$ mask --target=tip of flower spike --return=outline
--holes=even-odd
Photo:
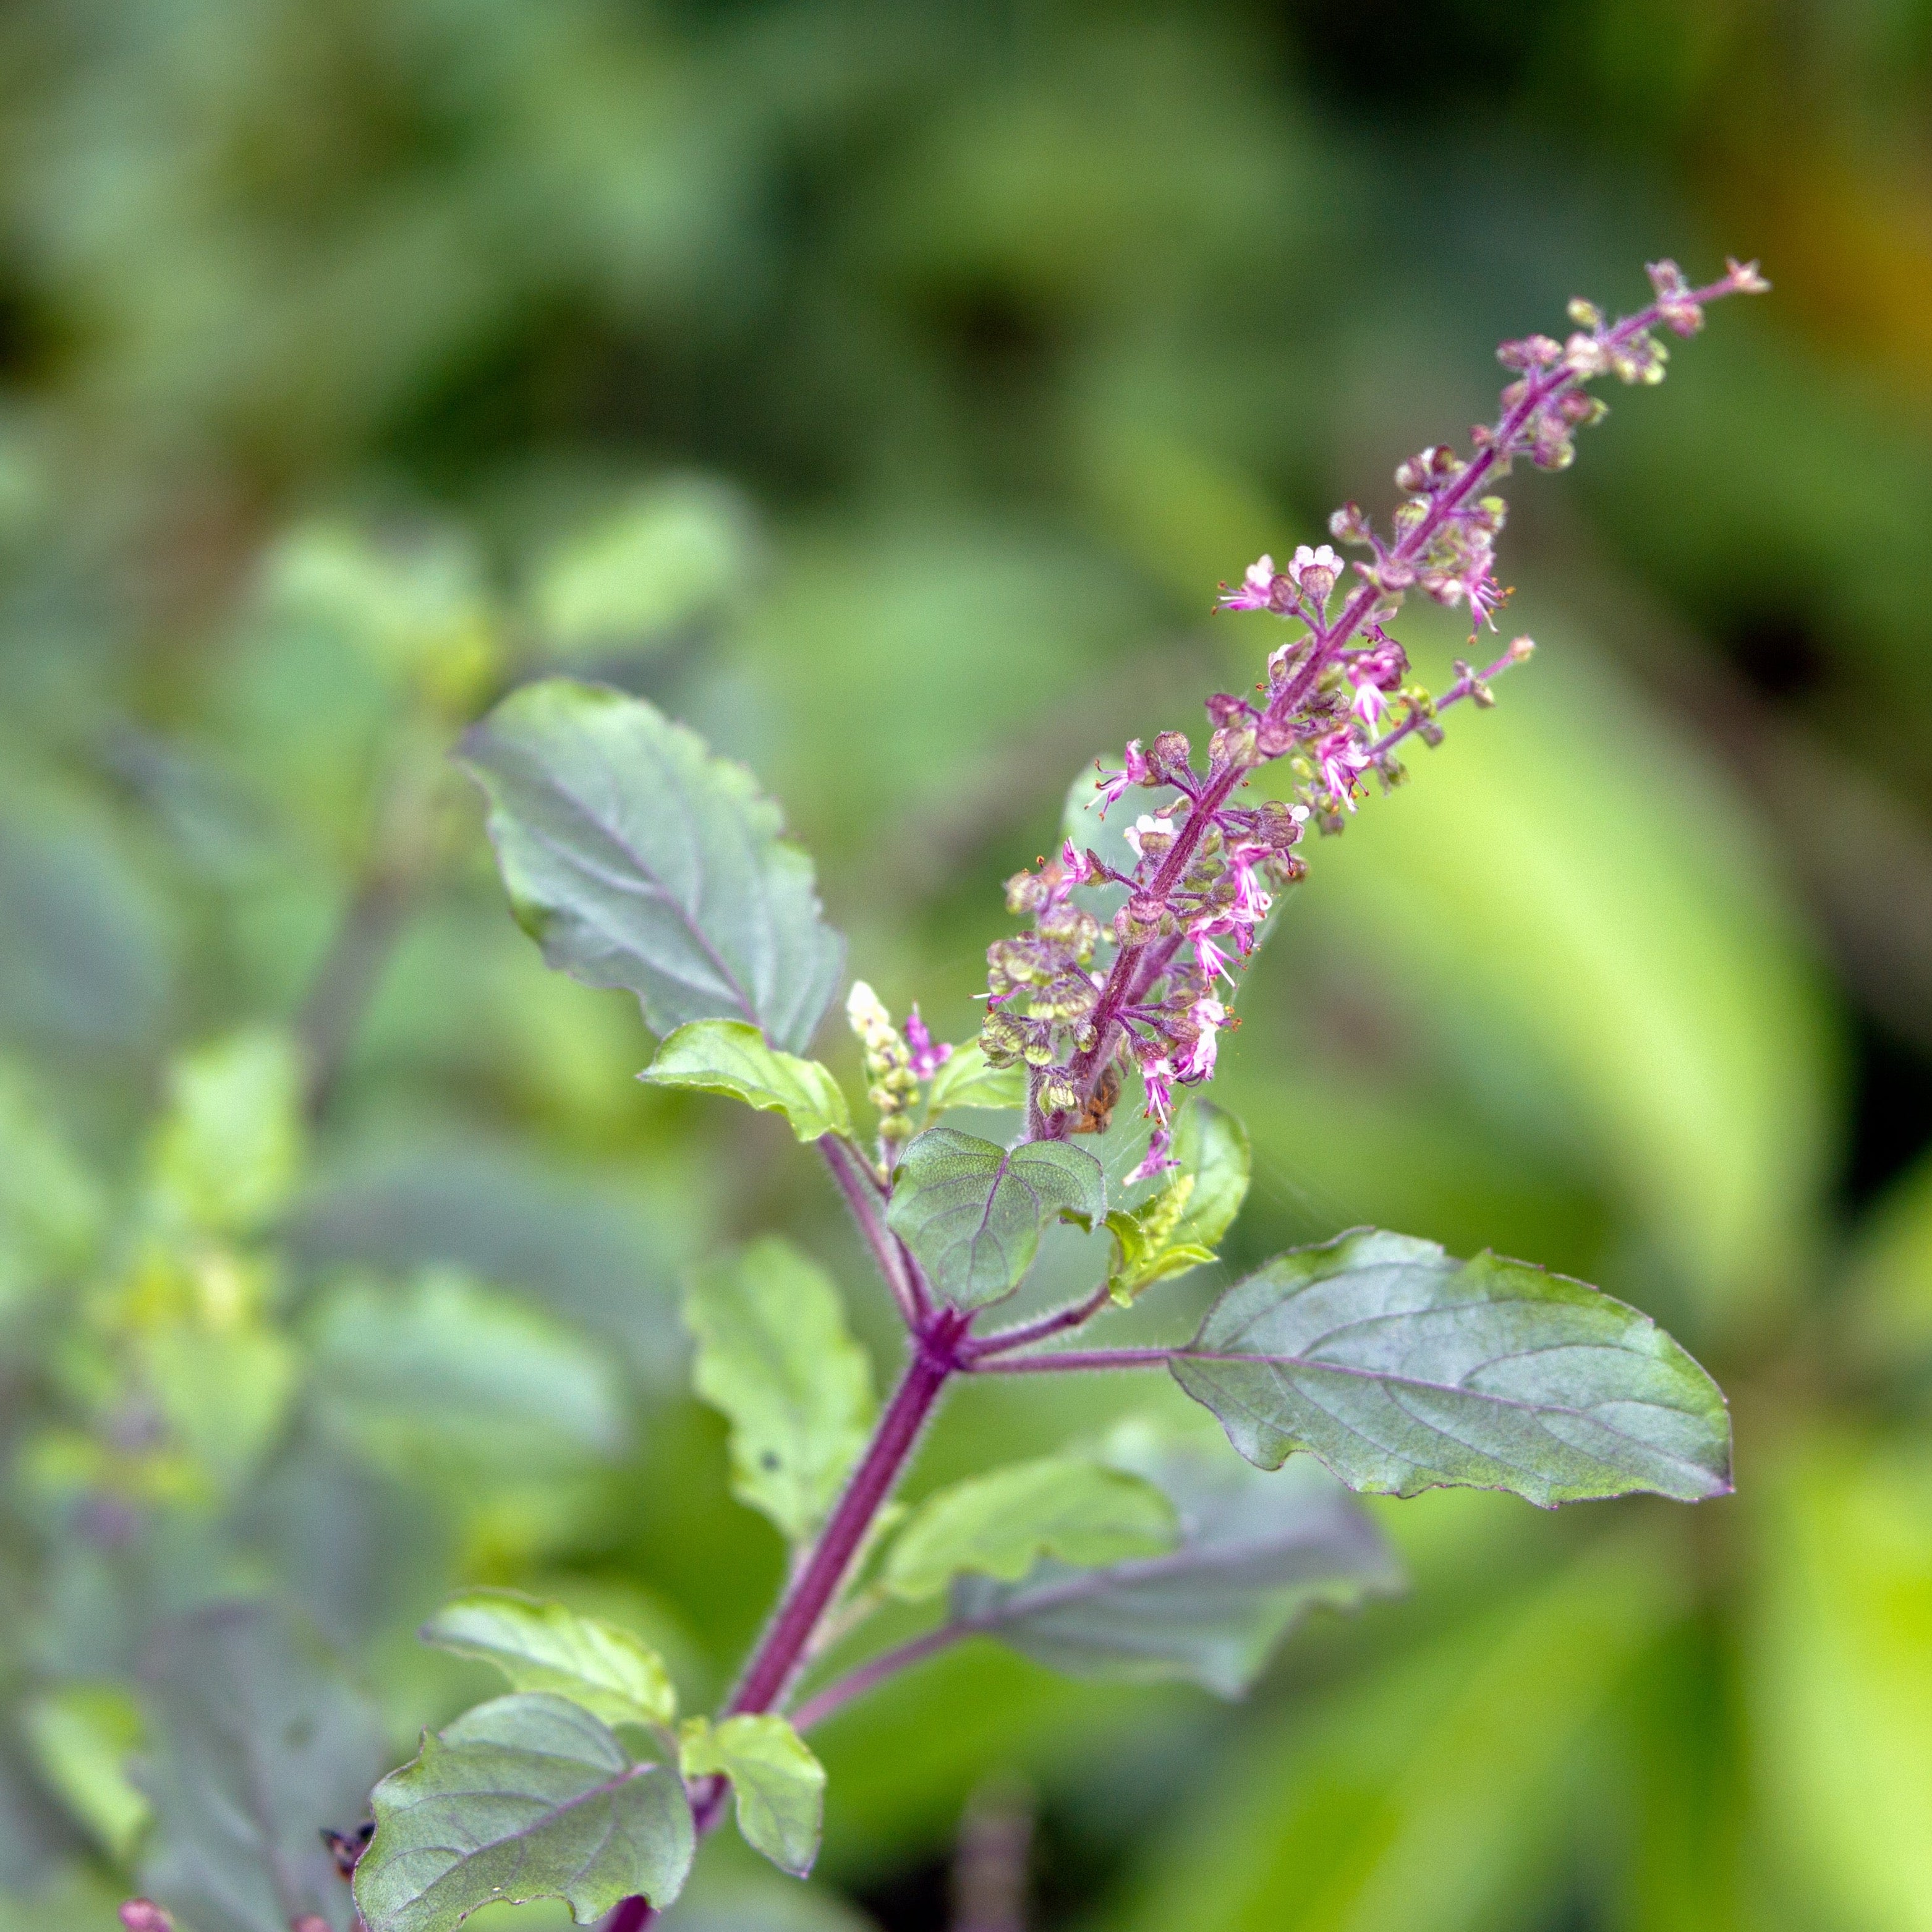
[[[1534,655],[1536,647],[1534,640],[1527,635],[1522,635],[1512,640],[1507,654],[1509,662],[1519,664],[1526,662]]]
[[[1759,263],[1756,260],[1741,263],[1733,258],[1726,258],[1727,279],[1732,288],[1739,292],[1757,294],[1769,292],[1772,286],[1760,272]]]

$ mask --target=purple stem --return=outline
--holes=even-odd
[[[1027,1323],[965,1342],[961,1352],[968,1366],[991,1355],[998,1354],[1082,1325],[1106,1306],[1109,1297],[1108,1285],[1103,1282],[1088,1298]]]
[[[897,1480],[947,1380],[963,1366],[957,1351],[970,1317],[948,1310],[915,1332],[915,1353],[868,1447],[806,1562],[788,1589],[722,1715],[758,1714],[773,1708],[800,1667],[813,1634],[842,1582],[879,1509]],[[635,1895],[621,1901],[604,1922],[599,1932],[643,1932],[658,1916],[646,1898]],[[725,1780],[712,1778],[695,1796],[693,1824],[701,1838],[722,1817],[729,1792]]]
[[[930,1318],[932,1312],[917,1269],[901,1242],[885,1225],[881,1210],[884,1203],[881,1192],[868,1166],[842,1136],[832,1132],[821,1137],[817,1144],[854,1216],[908,1327],[916,1333]]]
[[[1102,1350],[1048,1352],[1034,1355],[979,1357],[968,1360],[965,1366],[969,1372],[1016,1374],[1019,1373],[1146,1368],[1165,1366],[1179,1350],[1174,1348],[1146,1347]]]
[[[974,1634],[974,1627],[964,1624],[947,1624],[878,1654],[800,1705],[790,1714],[794,1726],[802,1733],[826,1720],[848,1702],[899,1672],[944,1650],[964,1636]]]
[[[898,1478],[945,1384],[961,1364],[956,1352],[968,1318],[948,1312],[916,1339],[916,1352],[867,1449],[807,1562],[792,1584],[724,1713],[725,1716],[767,1712],[778,1702],[798,1668],[820,1619],[842,1584],[874,1516]]]

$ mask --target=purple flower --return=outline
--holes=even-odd
[[[1369,759],[1351,730],[1344,726],[1318,741],[1313,748],[1320,768],[1323,784],[1334,800],[1352,812],[1355,809],[1352,789]]]
[[[1239,928],[1251,928],[1264,920],[1272,904],[1271,896],[1261,886],[1257,874],[1257,865],[1270,856],[1270,848],[1265,845],[1244,843],[1231,848],[1229,856],[1233,866],[1236,892],[1229,916]],[[1243,944],[1241,950],[1245,952],[1252,940]]]
[[[929,1079],[951,1056],[955,1048],[950,1044],[934,1042],[915,1002],[908,1012],[903,1031],[909,1052],[909,1063],[913,1073],[922,1081]]]
[[[1118,801],[1129,787],[1148,787],[1160,782],[1138,739],[1130,742],[1125,748],[1124,769],[1118,772],[1102,770],[1096,784],[1102,796],[1100,815],[1104,819],[1106,809]]]
[[[1346,671],[1355,692],[1352,710],[1372,731],[1386,710],[1385,694],[1398,688],[1408,666],[1406,655],[1399,644],[1372,626],[1368,634],[1376,640],[1369,647],[1351,654],[1346,661]]]
[[[1193,934],[1196,959],[1209,984],[1219,977],[1226,977],[1232,983],[1234,976],[1228,963],[1227,958],[1208,932],[1196,931]]]
[[[1150,1137],[1148,1149],[1142,1160],[1126,1178],[1130,1185],[1150,1178],[1164,1170],[1178,1165],[1171,1155],[1172,1137],[1170,1129],[1163,1125],[1156,1127]]]
[[[1172,1084],[1174,1069],[1170,1059],[1161,1057],[1146,1060],[1142,1069],[1146,1103],[1144,1111],[1146,1115],[1154,1119],[1163,1128],[1171,1120],[1173,1104]]]
[[[1076,850],[1071,838],[1064,840],[1059,860],[1063,870],[1074,884],[1084,884],[1090,881],[1095,875],[1095,867],[1093,861],[1084,850]]]
[[[1224,585],[1219,603],[1221,608],[1234,610],[1280,609],[1282,607],[1277,596],[1277,588],[1282,580],[1276,572],[1271,555],[1264,554],[1247,568],[1240,587],[1229,592]]]
[[[1211,1077],[1216,1064],[1218,1033],[1227,1022],[1227,1010],[1219,1000],[1208,994],[1196,1001],[1188,1012],[1188,1022],[1195,1030],[1195,1036],[1178,1066],[1176,1076],[1184,1084],[1196,1084]]]

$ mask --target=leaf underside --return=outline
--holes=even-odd
[[[1228,1291],[1170,1367],[1183,1388],[1218,1415],[1235,1448],[1258,1466],[1271,1469],[1299,1450],[1311,1452],[1354,1490],[1407,1496],[1439,1485],[1504,1489],[1543,1506],[1646,1490],[1690,1502],[1729,1492],[1730,1430],[1723,1396],[1702,1367],[1646,1316],[1582,1283],[1489,1255],[1459,1262],[1432,1243],[1376,1231],[1357,1231],[1324,1246],[1285,1253]]]
[[[1154,1483],[1172,1502],[1180,1523],[1179,1542],[1167,1553],[1086,1569],[1045,1558],[1014,1583],[968,1574],[954,1580],[951,1612],[956,1627],[994,1638],[1044,1665],[1072,1676],[1141,1682],[1186,1679],[1230,1699],[1245,1691],[1289,1629],[1315,1606],[1346,1609],[1400,1587],[1400,1568],[1379,1532],[1340,1484],[1312,1461],[1299,1461],[1277,1472],[1264,1472],[1233,1460],[1218,1444],[1176,1439],[1132,1423],[1116,1431],[1106,1452],[1109,1462]]]

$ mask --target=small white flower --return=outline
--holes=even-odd
[[[1303,572],[1312,567],[1327,572],[1332,580],[1342,574],[1342,561],[1330,545],[1324,544],[1316,548],[1304,544],[1298,547],[1295,554],[1286,573],[1299,585],[1303,582]]]

